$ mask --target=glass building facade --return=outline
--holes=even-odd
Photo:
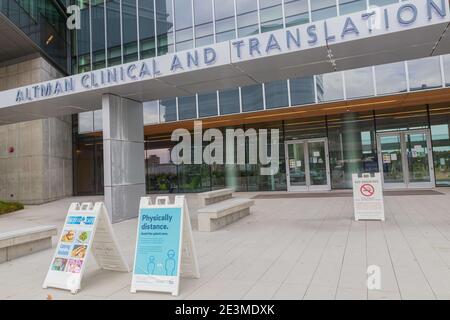
[[[217,128],[223,133],[228,129],[278,129],[280,133],[279,168],[277,175],[265,176],[260,174],[261,165],[250,164],[176,165],[171,162],[171,151],[176,143],[171,141],[169,132],[145,136],[146,192],[197,192],[232,187],[239,191],[272,191],[313,190],[317,186],[325,185],[330,189],[351,189],[351,174],[363,172],[382,172],[386,182],[402,182],[404,186],[429,180],[431,186],[450,186],[450,104],[422,104],[415,106],[368,110],[360,112],[346,112],[344,102],[380,98],[385,102],[395,103],[398,96],[409,93],[450,88],[450,54],[413,60],[273,81],[246,86],[144,102],[144,126],[151,126],[216,117],[237,115],[279,110],[280,114],[291,108],[318,106],[331,103],[341,103],[342,113],[317,116],[288,116],[281,120]],[[325,0],[321,1],[301,0],[130,0],[68,1],[82,4],[82,23],[85,27],[73,34],[75,44],[72,51],[72,64],[74,73],[83,72],[261,33],[365,10],[372,6],[380,6],[401,2],[397,0]],[[102,112],[98,110],[74,115],[74,187],[76,194],[98,194],[103,192]],[[246,141],[247,156],[252,146]]]

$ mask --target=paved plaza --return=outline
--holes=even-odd
[[[435,189],[440,193],[416,195],[389,195],[385,197],[386,221],[354,222],[353,217],[353,206],[351,193],[336,192],[323,197],[283,196],[287,193],[270,193],[270,199],[264,199],[264,193],[237,193],[237,197],[257,197],[251,215],[218,231],[211,233],[201,233],[197,231],[195,213],[198,207],[196,195],[187,195],[201,272],[201,279],[182,279],[178,298],[165,294],[142,292],[130,295],[131,274],[99,270],[94,259],[90,259],[82,284],[82,290],[76,295],[61,290],[41,288],[55,248],[0,264],[0,299],[247,299],[450,299],[450,188]],[[0,232],[39,225],[56,225],[60,231],[70,202],[78,201],[102,201],[101,197],[70,198],[39,206],[28,206],[23,211],[0,216]],[[133,263],[137,219],[114,224],[114,229],[129,264]],[[367,277],[366,272],[369,265],[378,265],[381,269],[381,290],[368,290],[366,284]],[[55,247],[57,240],[55,236],[53,240]]]

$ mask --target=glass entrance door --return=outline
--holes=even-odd
[[[286,144],[286,157],[287,155],[286,167],[288,186],[288,191],[318,191],[331,190],[329,163],[328,148],[327,139],[313,139],[309,140],[291,141]]]
[[[412,131],[389,133],[380,133],[377,140],[378,146],[378,155],[379,165],[382,171],[383,183],[385,188],[389,189],[396,188],[430,188],[434,187],[434,172],[431,155],[431,142],[430,135],[428,130],[414,130]]]

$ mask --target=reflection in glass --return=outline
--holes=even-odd
[[[440,61],[438,56],[437,56],[408,61],[407,63],[408,67],[410,89],[412,91],[434,88],[442,86],[442,81],[440,67]]]
[[[175,98],[173,99],[161,100],[160,103],[160,121],[161,123],[173,121],[177,121],[177,106],[176,100]]]
[[[289,27],[297,25],[304,24],[309,22],[308,0],[285,0],[285,13],[286,27]]]
[[[158,56],[163,55],[169,53],[174,52],[174,48],[173,29],[174,23],[172,13],[172,0],[155,0],[156,11],[157,27],[157,40]]]
[[[339,0],[339,5],[340,15],[343,15],[361,11],[366,10],[367,1],[365,0]]]
[[[284,129],[286,141],[291,140],[300,140],[316,138],[322,138],[327,137],[327,132],[325,115],[320,117],[285,120],[285,125]]]
[[[256,85],[249,86],[245,87],[242,87],[241,91],[242,99],[242,111],[245,112],[251,111],[262,110],[264,105],[262,87],[262,85],[258,84]]]
[[[182,97],[178,98],[178,108],[179,120],[192,119],[197,118],[196,105],[196,97],[194,96],[190,96],[186,97]]]
[[[436,185],[441,186],[450,186],[450,107],[447,103],[442,105],[430,106],[430,116],[432,140],[435,174]]]
[[[239,89],[233,89],[229,90],[219,91],[220,113],[222,115],[231,114],[240,112],[240,106]]]
[[[123,50],[124,58],[123,59],[124,63],[134,61],[138,59],[137,50],[137,43],[136,4],[136,0],[122,0],[122,18],[123,46]]]
[[[221,42],[232,39],[236,38],[235,23],[235,14],[234,1],[227,1],[213,0],[215,4],[214,6],[215,14],[216,41],[217,42]]]
[[[78,133],[84,133],[93,132],[93,113],[92,111],[88,111],[88,112],[79,113],[78,116]]]
[[[290,79],[290,83],[291,103],[294,106],[298,105],[311,104],[315,102],[314,78],[315,77],[311,76],[307,77],[292,79]]]
[[[154,6],[154,2],[146,0],[139,0],[139,25],[140,47],[140,55],[141,59],[144,59],[154,57],[156,54],[155,31],[154,14],[155,16]]]
[[[431,180],[429,162],[427,135],[424,133],[405,133],[406,152],[408,165],[408,177],[410,183],[425,182],[430,182]]]
[[[321,186],[328,185],[327,165],[326,162],[325,141],[316,141],[307,143],[308,149],[309,172],[310,184],[312,186]]]
[[[383,6],[391,4],[397,3],[400,1],[396,0],[369,0],[369,6]]]
[[[265,32],[283,28],[283,19],[282,4],[282,0],[260,0],[260,12],[261,28],[261,32]]]
[[[427,110],[426,106],[417,106],[413,107],[405,107],[387,110],[383,110],[375,111],[376,119],[376,127],[378,132],[387,131],[394,131],[417,129],[423,129],[428,128],[428,117]]]
[[[365,67],[367,68],[362,68],[345,71],[345,77],[346,95],[347,99],[366,97],[374,95],[374,87],[373,80],[372,67]]]
[[[383,169],[383,173],[384,183],[404,183],[403,167],[402,162],[401,141],[400,134],[394,134],[390,135],[384,135],[380,137],[380,144]]]
[[[144,125],[151,124],[157,124],[159,121],[159,110],[158,101],[149,101],[143,103],[144,121]]]
[[[236,0],[237,21],[238,33],[238,37],[243,37],[251,35],[258,34],[259,32],[258,21],[257,0]]]
[[[287,81],[283,80],[273,81],[265,84],[266,108],[268,109],[280,107],[284,107],[289,105],[288,90],[287,85]]]
[[[92,3],[91,11],[92,19],[92,23],[95,27],[95,32],[92,33],[92,49],[93,69],[98,69],[106,67],[106,60],[105,53],[106,55],[105,46],[105,30],[104,1],[96,4]]]
[[[331,172],[332,188],[352,188],[352,173],[374,172],[378,172],[375,131],[375,124],[372,112],[356,113],[349,112],[344,114],[329,116],[327,121],[328,126],[329,149]]]
[[[112,66],[117,65],[122,63],[121,33],[120,4],[120,0],[112,0],[106,2],[107,8],[107,32],[108,62],[108,66]]]
[[[380,95],[398,93],[407,91],[407,86],[405,66],[404,62],[399,62],[388,64],[375,66],[375,71],[377,94]]]
[[[77,44],[76,48],[77,52],[77,57],[74,59],[78,58],[78,72],[80,73],[92,70],[91,69],[90,48],[90,25],[89,12],[89,8],[90,7],[86,6],[81,8],[81,18],[80,16],[81,24],[81,29],[76,31],[77,33]]]
[[[343,89],[343,81],[341,72],[333,72],[335,73],[330,73],[316,76],[316,84],[317,98],[318,102],[324,102],[338,100],[343,100],[344,96]]]
[[[96,110],[93,112],[94,124],[94,131],[98,132],[103,130],[103,124],[102,109],[98,109],[100,110]]]
[[[336,0],[328,0],[314,1],[315,0],[311,1],[311,7],[312,21],[324,20],[333,17],[337,16]]]
[[[176,51],[180,51],[189,49],[193,48],[193,32],[192,25],[193,27],[192,12],[192,0],[174,0],[175,12],[175,27],[176,33],[175,37],[176,41]]]
[[[194,0],[194,10],[195,32],[195,46],[199,47],[214,43],[214,39],[213,14],[213,0]]]
[[[450,86],[450,54],[448,55],[446,55],[442,56],[443,62],[443,69],[445,78],[446,86]]]
[[[216,116],[218,112],[217,105],[217,94],[218,93],[214,92],[213,93],[203,94],[199,94],[198,97],[198,107],[199,117],[203,117]]]

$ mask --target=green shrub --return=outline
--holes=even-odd
[[[15,202],[10,202],[0,201],[0,215],[3,214],[9,213],[20,210],[24,209],[24,208],[23,204]]]

